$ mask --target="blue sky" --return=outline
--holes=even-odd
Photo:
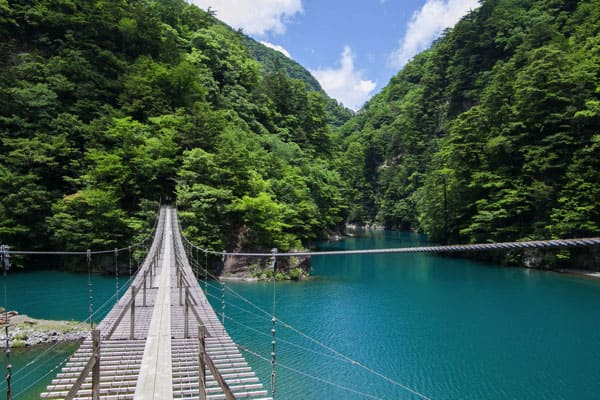
[[[209,7],[216,12],[217,17],[237,29],[241,28],[254,38],[285,53],[309,70],[319,81],[327,93],[348,107],[357,110],[373,95],[386,86],[389,81],[413,55],[429,47],[431,43],[445,28],[453,26],[464,14],[478,6],[478,0],[189,0],[205,10]]]

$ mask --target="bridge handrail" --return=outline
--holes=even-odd
[[[600,237],[579,238],[508,242],[482,243],[455,245],[422,246],[395,248],[371,249],[328,251],[309,251],[265,253],[253,252],[238,252],[216,251],[203,248],[191,242],[183,233],[180,226],[180,235],[184,241],[198,251],[208,254],[223,256],[254,257],[288,257],[299,256],[303,257],[322,256],[349,255],[372,254],[415,253],[445,253],[475,251],[504,250],[530,249],[539,248],[583,247],[600,245]]]
[[[177,283],[182,285],[184,280],[187,287],[186,288],[186,308],[190,306],[189,301],[190,299],[195,300],[187,288],[191,286],[189,279],[186,275],[189,269],[183,268],[185,263],[189,264],[181,239],[182,235],[181,233],[178,216],[176,214],[173,220],[173,231],[178,233],[178,237],[174,238],[174,251],[176,266],[179,272],[179,276],[182,281]],[[205,359],[206,363],[210,370],[215,380],[219,385],[225,396],[226,400],[236,400],[233,392],[212,360],[206,351],[204,351]],[[206,335],[210,336],[210,332],[207,331],[204,323],[196,309],[197,304],[191,304],[192,312],[196,318],[199,325]]]
[[[99,400],[99,374],[100,352],[100,330],[97,329],[92,332],[92,352],[88,361],[71,388],[64,397],[64,400],[70,400],[74,399],[89,373],[92,372],[92,400]]]
[[[148,271],[151,271],[153,264],[157,262],[156,257],[162,244],[164,228],[164,221],[165,217],[163,212],[159,211],[155,230],[153,235],[154,239],[146,257],[131,282],[131,286],[138,287],[134,294],[130,294],[124,306],[120,306],[112,310],[111,313],[117,313],[115,317],[104,319],[98,327],[107,333],[104,338],[109,339],[113,335],[128,309],[134,300],[135,296],[139,291],[140,287],[139,283],[142,278],[145,279]],[[129,291],[123,295],[123,298],[127,298]],[[140,274],[141,270],[145,272],[141,276]],[[117,298],[117,302],[121,300]]]

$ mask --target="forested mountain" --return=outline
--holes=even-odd
[[[328,124],[335,127],[343,124],[353,115],[352,111],[346,108],[334,99],[327,96],[317,80],[306,69],[296,62],[278,51],[273,51],[267,47],[249,37],[245,37],[245,46],[249,49],[252,56],[262,64],[266,72],[271,73],[275,72],[279,70],[284,72],[286,76],[303,81],[305,83],[308,90],[316,91],[322,94],[325,102],[324,106],[325,108]]]
[[[417,56],[398,73],[385,88],[339,131],[345,143],[339,169],[352,186],[351,197],[357,200],[350,210],[350,221],[383,223],[387,227],[419,230],[428,234],[435,242],[458,243],[595,236],[600,234],[600,1],[534,0],[483,0],[481,5],[444,34],[429,50]],[[568,263],[573,254],[565,251],[549,255],[544,264]]]
[[[181,0],[0,0],[0,193],[0,242],[22,249],[98,249],[125,245],[151,226],[159,199],[172,201],[176,195],[184,225],[194,241],[213,249],[264,248],[295,249],[344,223],[347,206],[340,193],[341,181],[330,162],[333,146],[329,120],[341,124],[350,115],[317,90],[306,90],[312,83],[288,76],[286,68],[262,64],[250,55],[257,50],[247,47],[250,39],[217,21],[214,17]],[[260,48],[267,56],[271,50]]]

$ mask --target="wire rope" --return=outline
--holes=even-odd
[[[32,387],[36,385],[41,381],[47,377],[49,375],[60,368],[60,367],[66,363],[71,356],[69,356],[62,361],[54,367],[44,375],[40,377],[31,383],[25,388],[18,393],[14,395],[15,398],[19,396],[24,393]]]
[[[321,352],[298,344],[285,339],[278,338],[278,343],[283,343],[292,347],[294,347],[300,350],[312,353],[319,356],[330,358],[334,360],[341,361],[346,361],[334,355]],[[237,325],[253,333],[269,338],[272,336],[269,334],[245,324],[240,322],[229,316],[225,317],[236,325]]]
[[[383,254],[406,253],[441,253],[496,250],[507,250],[541,248],[579,247],[600,245],[600,237],[594,237],[592,238],[562,239],[514,242],[483,243],[459,245],[423,246],[395,248],[353,250],[325,251],[286,252],[273,254],[274,253],[226,252],[222,252],[205,249],[196,246],[197,249],[215,255],[222,255],[250,257],[276,257],[307,256],[305,257],[320,256],[355,255],[366,254]]]
[[[278,318],[280,325],[290,330],[321,347],[326,349],[352,365],[356,366],[372,374],[415,395],[424,400],[431,400],[430,398],[413,389],[408,386],[401,383],[367,366],[336,350],[330,346],[312,337]],[[240,294],[229,286],[227,286],[227,290],[268,317],[272,315],[267,311]]]
[[[279,367],[290,371],[303,376],[317,381],[337,388],[366,398],[377,400],[382,400],[384,399],[364,392],[359,391],[331,381],[315,376],[286,365],[284,364],[278,363]],[[237,346],[240,350],[248,353],[266,362],[270,363],[269,359],[261,355],[242,346],[238,345]]]
[[[20,375],[23,371],[32,365],[38,363],[41,359],[58,346],[65,343],[63,342],[56,342],[49,347],[24,366],[14,372],[13,375],[17,377],[13,382],[18,382],[22,380],[24,376],[28,376],[29,372],[24,375]],[[112,303],[112,298],[116,296],[114,292],[102,305],[95,310],[93,316],[94,316],[100,312],[110,304]],[[88,320],[86,319],[85,321],[81,321],[73,327],[84,327]],[[7,383],[3,382],[0,385],[0,389],[3,389],[3,385]]]

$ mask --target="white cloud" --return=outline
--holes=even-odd
[[[287,57],[291,59],[292,58],[289,52],[282,46],[278,45],[265,41],[261,41],[259,42],[265,46],[280,52]]]
[[[404,38],[401,40],[399,48],[392,52],[389,58],[389,62],[392,67],[399,68],[403,67],[413,56],[429,47],[433,40],[441,34],[445,28],[454,26],[465,14],[479,6],[478,0],[428,0],[421,9],[415,12],[412,16],[407,28]]]
[[[302,13],[302,0],[193,0],[189,0],[193,3],[206,10],[209,7],[216,12],[216,17],[237,29],[242,28],[246,33],[254,35],[264,35],[268,32],[272,32],[281,34],[285,32],[285,22],[298,13]]]
[[[346,46],[341,55],[339,68],[333,68],[319,69],[311,71],[328,95],[340,101],[346,106],[354,110],[358,110],[371,95],[376,86],[376,83],[363,77],[362,71],[355,70],[354,63],[354,56],[350,47]]]

